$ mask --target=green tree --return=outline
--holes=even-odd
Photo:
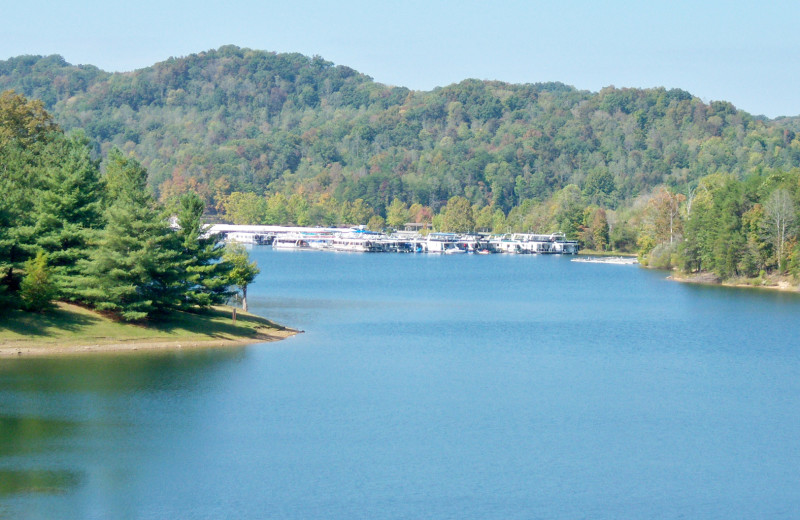
[[[278,192],[267,199],[266,223],[272,225],[287,225],[290,220],[290,216],[287,198],[282,193]]]
[[[29,311],[39,312],[50,307],[52,301],[56,295],[57,289],[50,276],[50,270],[47,264],[47,255],[40,250],[35,257],[25,262],[25,275],[21,281],[20,296],[24,308]]]
[[[489,206],[485,206],[476,211],[473,209],[473,213],[475,216],[475,230],[482,232],[491,232],[493,225],[493,217],[492,208]]]
[[[180,264],[182,290],[181,307],[186,308],[196,306],[205,307],[211,305],[225,303],[232,294],[229,288],[228,277],[231,267],[229,263],[221,261],[225,250],[223,239],[219,234],[207,235],[208,227],[202,221],[204,203],[200,196],[192,191],[183,195],[179,200],[177,219],[178,228],[175,233],[180,254],[179,260]]]
[[[409,210],[406,204],[396,198],[395,198],[387,208],[386,224],[390,227],[396,229],[402,229],[405,224],[409,222],[410,215],[409,214]]]
[[[609,242],[609,226],[605,210],[598,208],[593,215],[590,229],[594,244],[595,249],[602,251],[607,249]]]
[[[472,207],[468,200],[463,197],[457,196],[451,198],[441,212],[443,216],[442,223],[442,227],[444,231],[460,233],[471,232],[475,227],[475,223],[473,215]]]
[[[612,175],[607,168],[599,167],[593,169],[589,173],[584,184],[583,195],[591,202],[608,206],[612,203],[612,193],[617,189]]]
[[[89,261],[84,264],[88,278],[80,291],[81,297],[93,303],[97,309],[114,312],[126,321],[142,320],[158,312],[181,307],[182,289],[180,281],[179,254],[175,236],[169,228],[165,216],[156,205],[147,187],[147,172],[136,160],[124,157],[120,151],[114,149],[109,155],[104,179],[109,203],[104,215],[106,224]]]
[[[251,192],[232,192],[225,200],[224,204],[226,218],[232,223],[240,225],[256,225],[265,224],[268,220],[268,204],[266,199]]]
[[[35,205],[43,177],[43,163],[50,154],[46,152],[49,143],[60,135],[51,115],[45,111],[41,102],[37,100],[29,100],[11,91],[5,91],[0,96],[0,303],[8,306],[15,305],[18,301],[16,294],[19,290],[24,262],[36,253],[34,226]]]
[[[55,140],[48,146],[46,164],[43,170],[42,182],[37,194],[34,211],[36,219],[33,232],[36,245],[48,254],[48,260],[52,269],[53,281],[58,289],[60,298],[74,301],[79,298],[79,287],[82,274],[80,267],[82,261],[88,259],[91,243],[96,241],[99,231],[102,226],[101,189],[98,164],[91,156],[88,140],[81,134]]]
[[[223,258],[231,267],[228,276],[229,285],[235,286],[237,290],[241,292],[242,305],[244,311],[248,311],[247,296],[247,291],[248,287],[255,279],[260,272],[255,261],[250,262],[248,254],[245,248],[238,244],[228,244],[225,249]]]
[[[298,193],[294,193],[288,200],[287,207],[291,222],[297,226],[306,226],[310,224],[310,219],[309,214],[310,206],[307,200],[303,196]]]
[[[508,231],[507,226],[507,221],[506,216],[501,209],[497,208],[494,212],[492,216],[492,233],[504,233]]]
[[[359,198],[351,203],[347,203],[343,204],[342,217],[343,222],[348,225],[362,225],[367,223],[374,213],[372,209],[364,200]]]
[[[382,216],[377,215],[373,215],[369,220],[367,225],[367,229],[371,231],[382,231],[385,227],[385,221]]]
[[[579,229],[583,219],[583,210],[584,208],[579,188],[572,183],[556,193],[553,199],[553,219],[557,224],[560,231],[564,233],[567,237],[573,239],[577,238]]]
[[[11,305],[15,302],[24,262],[30,257],[33,251],[33,205],[38,177],[38,170],[32,167],[31,153],[18,143],[8,143],[0,147],[0,222],[0,297],[5,305]]]

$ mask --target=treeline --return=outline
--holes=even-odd
[[[205,205],[198,195],[189,192],[176,199],[169,211],[155,201],[147,184],[147,171],[134,159],[115,149],[108,154],[101,174],[100,162],[93,158],[89,140],[80,133],[65,135],[37,100],[30,101],[9,91],[0,94],[0,269],[0,309],[22,308],[42,311],[53,300],[76,301],[132,322],[177,309],[186,310],[226,302],[233,293],[230,286],[246,285],[256,274],[255,266],[246,262],[244,275],[240,266],[242,251],[227,251],[217,237],[204,237],[201,219]],[[168,215],[177,214],[177,230],[171,229]]]
[[[229,46],[167,61],[131,73],[109,74],[90,66],[72,66],[59,57],[18,57],[0,63],[0,88],[12,88],[45,101],[61,128],[85,130],[92,157],[108,157],[115,148],[126,158],[137,157],[149,172],[148,183],[159,203],[167,204],[190,192],[198,194],[209,218],[251,224],[342,225],[367,224],[372,228],[399,228],[407,222],[427,223],[441,231],[542,232],[563,231],[589,249],[640,252],[651,265],[677,266],[689,271],[710,270],[724,277],[793,271],[794,246],[791,225],[780,245],[766,233],[768,198],[778,186],[798,202],[793,183],[800,160],[800,118],[769,119],[750,115],[723,101],[704,102],[683,90],[606,88],[595,94],[558,83],[516,84],[470,80],[424,93],[382,85],[349,68],[298,54],[276,54]]]
[[[290,198],[297,193],[313,205],[325,194],[343,204],[361,200],[378,216],[387,220],[387,208],[396,199],[409,206],[420,203],[437,213],[454,197],[463,197],[474,207],[502,211],[507,218],[517,207],[551,203],[567,186],[575,185],[588,205],[622,211],[660,185],[685,193],[704,176],[719,172],[738,177],[788,170],[800,164],[800,144],[796,119],[769,120],[752,116],[723,101],[705,103],[683,90],[606,88],[595,94],[558,83],[516,84],[470,80],[424,93],[382,85],[349,68],[298,54],[277,54],[227,46],[220,49],[168,60],[131,73],[109,74],[87,66],[72,66],[59,57],[22,57],[0,62],[0,85],[46,101],[63,128],[83,128],[102,157],[114,146],[139,158],[150,173],[149,183],[162,202],[190,190],[200,194],[212,215],[233,192]]]
[[[800,169],[796,168],[788,172],[777,172],[767,175],[751,175],[741,180],[729,174],[715,174],[704,177],[686,196],[663,189],[650,198],[642,212],[642,231],[639,238],[640,254],[649,265],[662,268],[677,268],[687,272],[712,272],[721,279],[746,278],[758,283],[771,274],[800,276],[800,246],[798,242],[798,209],[800,205]]]

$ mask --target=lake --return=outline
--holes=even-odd
[[[361,254],[279,251],[257,246],[250,251],[262,272],[249,291],[251,311],[306,332],[281,342],[242,347],[182,352],[0,361],[0,518],[238,519],[513,519],[796,518],[800,507],[800,298],[795,294],[687,285],[665,280],[666,274],[630,266],[577,263],[561,256]]]

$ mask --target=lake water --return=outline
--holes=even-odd
[[[249,291],[252,311],[306,332],[285,341],[241,348],[150,354],[0,361],[0,518],[173,519],[389,519],[607,519],[712,519],[797,518],[800,510],[800,298],[789,294],[685,285],[667,281],[664,274],[627,266],[575,263],[559,256],[467,255],[451,256],[282,252],[256,246],[251,252],[263,272]]]

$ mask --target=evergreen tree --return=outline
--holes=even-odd
[[[190,192],[179,198],[177,221],[179,227],[176,233],[180,254],[180,265],[183,276],[182,280],[184,296],[181,302],[184,307],[197,306],[202,307],[226,302],[232,294],[229,288],[228,277],[231,267],[230,263],[221,261],[224,251],[224,244],[220,235],[206,235],[207,226],[203,225],[202,220],[204,205],[203,201],[195,192]]]
[[[98,309],[112,311],[127,321],[142,320],[157,312],[182,306],[180,276],[177,259],[179,255],[175,236],[168,227],[166,218],[157,208],[146,184],[147,172],[136,160],[124,157],[119,150],[112,150],[108,159],[104,180],[109,205],[105,213],[106,225],[91,258],[84,266],[91,284],[81,290],[81,295],[93,303]]]
[[[89,244],[96,240],[102,222],[101,199],[98,164],[91,157],[87,139],[81,134],[73,137],[57,139],[49,147],[41,187],[36,197],[34,235],[36,245],[48,253],[49,263],[52,268],[53,280],[59,290],[59,297],[69,300],[77,300],[81,281],[80,262],[89,258]]]

